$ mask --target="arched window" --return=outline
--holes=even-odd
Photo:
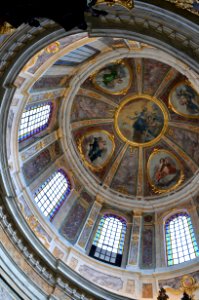
[[[123,250],[126,231],[126,221],[120,217],[116,216],[112,214],[105,214],[101,219],[99,223],[98,227],[89,255],[97,259],[114,265],[121,266],[122,256]]]
[[[48,102],[49,103],[45,103],[32,106],[25,109],[22,114],[20,126],[18,136],[18,141],[20,142],[39,132],[43,130],[49,125],[51,113],[52,113],[52,103]]]
[[[196,241],[192,224],[190,216],[186,212],[182,212],[171,216],[166,222],[165,227],[166,241],[168,266],[175,265],[196,258],[199,254],[199,249]]]
[[[49,217],[50,221],[52,220],[59,209],[63,203],[69,193],[70,193],[71,187],[70,183],[65,173],[60,169],[52,174],[40,187],[37,191],[34,196],[34,198],[38,206],[45,216]]]

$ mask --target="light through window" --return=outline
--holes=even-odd
[[[52,111],[52,103],[44,103],[46,104],[41,104],[29,107],[30,108],[25,109],[22,115],[21,120],[18,136],[18,138],[19,142],[20,142],[39,132],[43,130],[48,126],[50,119],[50,118]]]
[[[199,255],[199,249],[196,241],[194,232],[190,216],[184,212],[183,213],[179,213],[172,216],[167,220],[165,225],[166,239],[167,254],[168,266],[169,266],[185,262],[195,258]]]
[[[90,255],[91,256],[99,260],[105,261],[105,262],[119,266],[121,265],[122,256],[123,250],[126,231],[126,221],[119,217],[111,214],[107,214],[102,217],[98,226],[98,228],[91,248]]]
[[[53,219],[56,213],[59,209],[63,203],[69,193],[70,193],[71,187],[70,183],[66,176],[66,174],[61,170],[59,170],[51,175],[41,186],[36,193],[35,192],[34,198],[38,206],[42,212],[46,217],[49,217],[50,221]]]

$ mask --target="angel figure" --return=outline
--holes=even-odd
[[[93,137],[93,139],[91,143],[89,145],[89,149],[88,156],[91,162],[94,162],[98,157],[102,157],[103,154],[107,151],[106,146],[106,142],[103,138],[99,136],[100,137]]]

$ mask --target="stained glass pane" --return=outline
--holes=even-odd
[[[52,220],[59,209],[63,203],[69,193],[70,193],[71,187],[70,183],[64,172],[60,169],[51,175],[41,186],[37,191],[34,196],[34,198],[37,204],[45,216],[49,218],[51,222]]]
[[[117,216],[110,214],[105,214],[101,219],[99,223],[98,227],[93,243],[96,247],[95,251],[93,255],[94,257],[99,258],[104,261],[114,264],[116,263],[117,255],[117,254],[121,254],[122,255],[126,230],[126,221],[123,219]]]
[[[165,228],[165,232],[167,251],[167,256],[168,266],[174,265],[186,261],[193,259],[199,255],[199,251],[197,243],[195,237],[190,216],[185,212],[183,213],[179,213],[172,216],[166,221]]]
[[[52,104],[50,103],[42,103],[44,104],[40,104],[26,108],[22,114],[20,126],[18,136],[18,141],[20,142],[39,132],[43,130],[48,126],[50,119],[50,118],[52,111]]]

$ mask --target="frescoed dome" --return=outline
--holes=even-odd
[[[119,1],[112,7],[108,7],[108,15],[97,18],[88,15],[88,31],[75,28],[67,33],[56,24],[44,18],[41,28],[32,28],[28,25],[20,28],[2,44],[2,79],[1,94],[2,98],[1,155],[2,198],[0,210],[0,223],[5,231],[2,242],[8,250],[4,262],[15,261],[19,268],[7,268],[14,284],[18,284],[17,274],[25,274],[20,286],[26,286],[26,275],[31,283],[26,297],[20,288],[20,294],[22,299],[67,299],[126,300],[157,299],[160,287],[168,289],[170,299],[180,300],[180,283],[184,274],[193,287],[198,278],[199,244],[198,228],[199,202],[199,112],[198,41],[194,33],[199,26],[182,16],[174,20],[174,12],[165,14],[166,9],[147,2],[135,1],[135,7],[131,12],[118,5]]]
[[[133,57],[133,51],[131,58],[123,57],[120,61],[110,62],[94,71],[90,66],[90,74],[83,79],[76,89],[76,94],[69,98],[71,108],[70,119],[70,134],[73,141],[73,151],[79,156],[85,173],[89,177],[91,173],[94,180],[111,193],[124,194],[134,201],[139,196],[154,200],[158,194],[166,193],[183,188],[192,177],[198,168],[199,161],[198,150],[198,112],[199,105],[197,93],[188,81],[189,80],[173,67],[156,59],[145,58],[140,55],[139,59]],[[161,169],[161,159],[166,159],[167,164],[173,164],[173,176],[168,169],[164,164]],[[183,96],[179,95],[179,89],[186,92]],[[161,179],[157,179],[157,172],[159,164],[159,175]],[[181,113],[180,106],[182,106],[186,114]],[[162,153],[161,157],[156,155],[157,151]]]

